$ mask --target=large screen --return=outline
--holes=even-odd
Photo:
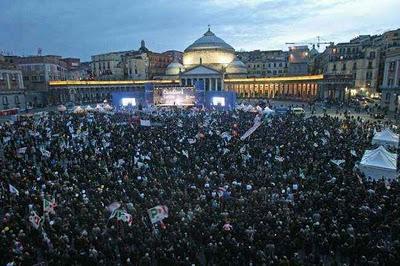
[[[153,96],[155,105],[168,106],[175,106],[173,105],[182,106],[191,106],[195,104],[195,89],[191,87],[164,87],[160,88],[155,88]]]
[[[213,97],[212,100],[212,105],[216,106],[220,105],[218,106],[225,106],[225,98],[223,97]]]
[[[122,98],[122,106],[127,106],[129,105],[136,106],[136,99],[134,98]]]

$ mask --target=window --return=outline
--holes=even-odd
[[[332,71],[336,71],[336,64],[334,64],[332,70]]]
[[[367,72],[366,74],[366,78],[367,80],[372,79],[372,72]]]
[[[386,101],[389,101],[390,99],[390,93],[387,93],[386,96]]]
[[[391,87],[393,86],[393,79],[388,79],[388,86]]]
[[[392,61],[394,62],[390,62],[389,69],[390,71],[394,71],[395,69],[396,62]]]
[[[107,62],[107,68],[110,69],[110,62]]]
[[[369,61],[368,64],[368,69],[372,69],[372,61]]]
[[[276,67],[276,63],[274,63],[273,66]]]
[[[2,101],[3,101],[3,105],[8,105],[8,100],[7,96],[3,96]]]
[[[282,63],[279,63],[279,67],[282,67]]]
[[[357,63],[355,61],[353,65],[353,70],[356,70],[357,68]]]
[[[20,104],[19,97],[18,95],[15,95],[15,104]]]
[[[370,52],[370,59],[374,59],[375,57],[375,52]]]
[[[342,66],[342,70],[346,70],[346,64],[345,62]]]
[[[24,76],[23,79],[25,81],[29,81],[29,76]]]

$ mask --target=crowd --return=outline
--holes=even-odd
[[[0,180],[0,265],[32,265],[40,263],[48,265],[394,265],[400,260],[400,187],[398,182],[368,181],[353,167],[368,147],[376,124],[354,118],[341,119],[328,116],[301,117],[292,115],[278,116],[264,119],[255,113],[238,111],[223,112],[166,109],[124,113],[99,113],[81,114],[53,113],[36,117],[27,117],[13,123],[0,124],[0,138],[2,153]],[[157,205],[168,206],[168,216],[162,222],[151,224],[147,210]],[[116,219],[111,214],[110,205],[131,214],[132,224]],[[264,121],[251,136],[243,140],[239,138],[260,118]],[[36,227],[29,218],[34,212],[41,218]],[[48,212],[43,209],[43,198],[54,204]],[[141,126],[140,120],[150,120],[152,126]],[[330,160],[345,160],[345,164],[337,165]]]

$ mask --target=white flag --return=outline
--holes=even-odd
[[[25,147],[17,149],[17,153],[20,154],[25,154],[25,153],[27,149],[27,147]]]
[[[51,156],[51,153],[48,151],[44,149],[39,150],[41,151],[42,155],[48,158],[52,157]]]
[[[9,185],[9,192],[13,194],[17,194],[15,195],[19,196],[19,192],[15,187],[10,184]]]

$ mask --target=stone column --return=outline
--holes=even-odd
[[[6,82],[7,86],[6,86],[8,90],[11,89],[10,78],[11,73],[10,75],[10,73],[6,73]]]
[[[211,91],[212,89],[212,78],[209,78],[208,81],[208,90]]]

